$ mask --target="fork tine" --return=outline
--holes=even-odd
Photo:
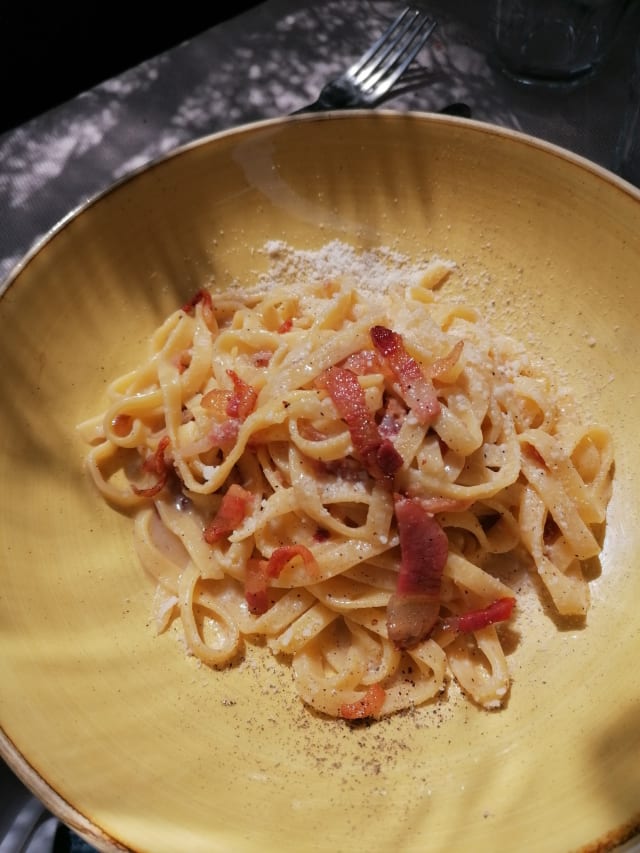
[[[357,75],[372,59],[378,52],[405,22],[412,11],[411,7],[406,7],[403,11],[371,46],[367,51],[363,54],[348,68],[346,73],[350,75]]]
[[[409,39],[404,42],[392,56],[386,57],[382,65],[374,71],[364,83],[370,91],[375,91],[376,96],[383,96],[399,79],[404,74],[419,52],[431,35],[436,26],[436,22],[428,18],[423,18],[415,29],[410,35]]]
[[[363,55],[342,74],[326,82],[315,101],[294,112],[298,113],[351,108],[372,108],[383,99],[406,71],[437,25],[436,21],[415,7],[407,6]]]
[[[412,38],[412,31],[416,23],[420,26],[421,16],[420,11],[408,9],[412,17],[408,17],[396,30],[387,33],[387,37],[378,52],[374,54],[369,62],[362,66],[359,71],[352,75],[355,82],[363,84],[379,69],[392,65],[396,58],[402,51],[407,39],[411,42]]]

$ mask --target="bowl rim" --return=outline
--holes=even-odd
[[[303,122],[346,121],[365,118],[369,119],[423,121],[463,128],[467,127],[494,137],[515,141],[564,160],[615,186],[640,202],[640,189],[611,170],[587,157],[555,143],[521,130],[505,127],[487,121],[416,110],[401,111],[389,109],[347,109],[314,113],[287,115],[256,120],[216,131],[185,142],[133,168],[72,208],[39,236],[0,282],[0,299],[31,260],[67,225],[102,199],[135,178],[188,151],[235,135],[242,136],[268,129],[292,125]]]
[[[303,122],[347,122],[358,120],[415,121],[472,130],[503,141],[513,141],[564,161],[615,188],[640,203],[640,189],[597,162],[557,144],[523,131],[505,127],[485,121],[413,110],[403,112],[389,109],[372,110],[345,110],[267,118],[219,130],[183,143],[133,168],[72,208],[35,241],[0,283],[0,299],[5,295],[31,261],[68,225],[100,201],[139,176],[191,150],[236,136],[241,137],[266,130],[291,126]],[[129,850],[95,824],[54,789],[50,784],[29,762],[4,729],[0,725],[0,757],[17,777],[54,815],[100,850],[112,853]],[[608,839],[599,839],[615,846],[640,841],[640,825],[635,819],[628,824],[612,829]]]

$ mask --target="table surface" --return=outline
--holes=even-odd
[[[5,280],[24,254],[67,214],[133,170],[178,146],[207,134],[244,123],[286,114],[314,98],[325,80],[344,69],[398,13],[401,3],[370,0],[326,0],[320,3],[297,0],[269,0],[117,76],[17,128],[0,135],[0,281]],[[439,22],[436,33],[418,59],[428,73],[423,88],[391,99],[384,106],[399,110],[437,110],[448,102],[460,100],[470,104],[475,119],[530,133],[586,157],[607,168],[614,168],[615,145],[627,98],[631,53],[636,38],[639,6],[635,6],[612,55],[597,77],[572,92],[539,91],[516,85],[490,66],[489,0],[430,0],[428,7]]]
[[[9,280],[16,265],[56,224],[121,178],[179,146],[208,134],[245,123],[287,114],[313,100],[326,80],[343,70],[397,15],[403,3],[372,0],[268,0],[244,13],[224,22],[0,136],[0,282]],[[418,58],[426,85],[388,100],[384,106],[396,110],[435,111],[454,100],[469,103],[474,119],[529,133],[585,157],[608,169],[614,169],[616,143],[628,97],[632,56],[640,31],[640,3],[634,3],[611,57],[595,77],[572,91],[542,91],[513,83],[490,65],[489,0],[432,0],[422,4],[438,19],[438,29]],[[0,853],[12,853],[7,834],[15,812],[28,803],[29,795],[0,761]]]

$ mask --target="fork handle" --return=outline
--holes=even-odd
[[[445,106],[437,111],[442,114],[467,118],[471,118],[471,108],[466,103],[460,102],[455,102]]]
[[[293,115],[308,113],[313,112],[328,111],[329,108],[321,105],[319,101],[315,101],[289,113]]]
[[[338,81],[324,88],[330,88],[330,97],[322,90],[316,100],[294,111],[291,115],[313,112],[323,112],[335,110],[342,110],[352,108],[362,108],[362,104],[358,105],[354,99],[354,87],[346,83]]]
[[[320,96],[318,99],[290,113],[292,115],[314,112],[326,112],[328,111],[350,109],[351,105],[345,98],[345,103],[337,103],[334,101],[330,102],[326,101]]]

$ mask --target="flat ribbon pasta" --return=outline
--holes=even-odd
[[[159,632],[178,621],[189,653],[215,668],[242,656],[246,640],[260,637],[275,656],[290,658],[300,699],[318,712],[336,717],[380,717],[442,698],[452,678],[470,700],[487,709],[501,707],[509,694],[510,678],[501,622],[509,617],[515,594],[495,570],[496,560],[526,562],[560,615],[585,617],[590,603],[583,562],[597,556],[611,488],[613,453],[609,431],[568,416],[549,379],[513,341],[493,331],[473,308],[447,302],[440,289],[452,266],[437,259],[419,271],[396,272],[385,286],[338,271],[335,278],[301,277],[248,290],[217,294],[204,290],[166,319],[150,338],[146,358],[109,386],[103,412],[78,426],[88,445],[86,468],[105,499],[133,514],[136,555],[157,586],[154,610]],[[398,496],[419,506],[446,534],[448,549],[439,579],[435,626],[406,647],[390,639],[386,612],[401,586],[401,566],[407,557],[396,515]]]

